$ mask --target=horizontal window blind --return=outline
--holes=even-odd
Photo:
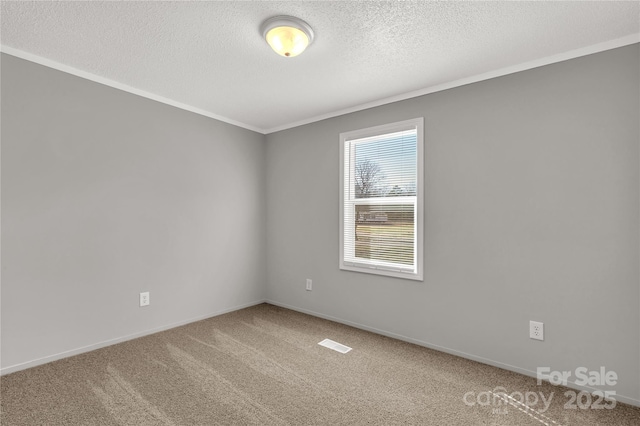
[[[414,127],[409,129],[345,140],[343,157],[344,161],[343,170],[344,187],[343,198],[343,261],[345,265],[400,272],[417,273],[417,234],[416,230],[417,216],[418,166],[417,147],[417,129]]]

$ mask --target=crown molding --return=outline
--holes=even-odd
[[[181,109],[224,122],[239,127],[263,134],[265,134],[264,129],[241,122],[180,102],[149,92],[88,72],[30,53],[4,45],[0,45],[0,52],[26,60],[82,78],[127,92],[159,102]]]
[[[266,129],[241,122],[183,103],[158,95],[54,61],[46,58],[4,45],[0,45],[1,52],[67,73],[137,95],[172,106],[262,134],[268,134],[367,109],[421,96],[498,77],[576,58],[637,43],[640,43],[640,33],[635,33],[624,37],[608,41],[519,64],[437,85],[393,96],[316,116]]]

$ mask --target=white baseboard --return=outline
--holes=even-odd
[[[321,318],[336,322],[381,335],[450,354],[499,368],[518,373],[535,378],[537,378],[537,372],[474,355],[405,336],[350,321],[328,315],[267,299],[266,303]],[[640,407],[640,400],[618,394],[614,395],[616,401],[639,407]],[[568,380],[567,387],[582,391],[592,392],[598,390],[586,386],[578,385],[574,382]]]
[[[0,371],[0,376],[8,374],[54,361],[88,352],[119,343],[153,334],[184,325],[235,311],[267,302],[265,300],[260,300],[225,309],[201,316],[185,320],[151,329],[104,341],[78,348],[51,355],[37,359],[1,368]]]

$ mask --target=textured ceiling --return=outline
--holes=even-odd
[[[600,50],[637,41],[640,30],[640,2],[377,2],[336,1],[277,2],[265,1],[166,2],[156,1],[126,2],[25,2],[1,1],[1,50],[81,75],[265,133],[330,116],[446,87],[454,82],[473,81],[474,76],[492,76],[498,70],[516,70],[594,51],[585,48],[600,45]],[[259,33],[260,23],[279,13],[293,15],[308,21],[317,35],[314,43],[298,58],[282,58],[271,51]]]

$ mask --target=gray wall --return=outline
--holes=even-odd
[[[638,44],[314,123],[267,136],[267,231],[268,299],[274,303],[370,329],[532,375],[538,367],[572,371],[579,367],[614,370],[620,378],[615,390],[622,401],[640,403],[639,150],[639,49]],[[338,270],[339,133],[420,116],[425,118],[425,281],[419,282]],[[528,339],[528,320],[545,322],[545,342]],[[305,278],[313,278],[313,291],[305,292]]]
[[[259,302],[265,298],[265,257],[264,136],[3,54],[2,59],[2,366],[5,373],[22,363],[31,365],[140,334]],[[149,290],[151,306],[138,308],[138,293]]]

